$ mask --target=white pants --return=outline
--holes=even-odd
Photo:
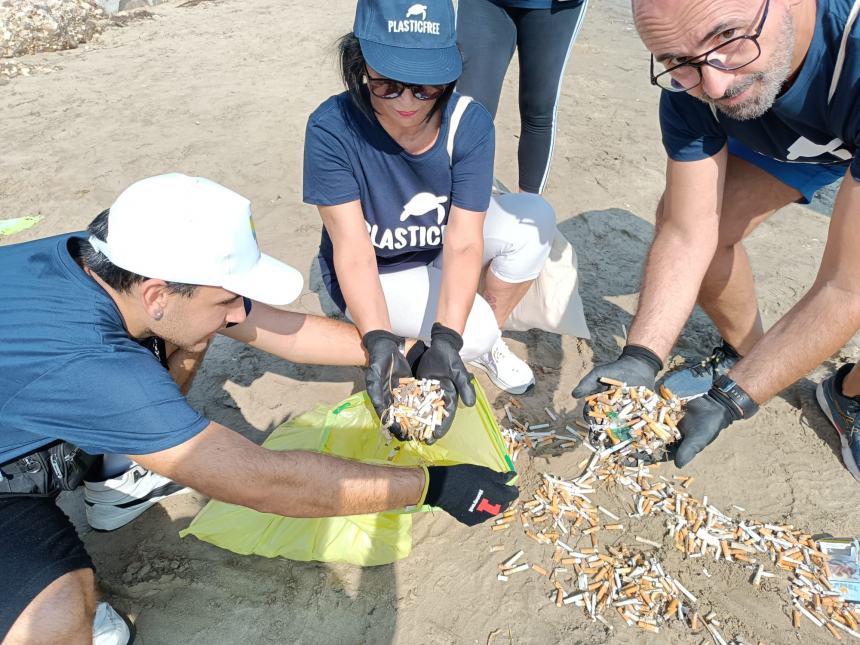
[[[555,231],[555,212],[546,200],[536,194],[522,193],[511,193],[492,197],[484,225],[484,250],[483,263],[500,280],[510,283],[521,283],[535,279],[540,273],[547,258]],[[432,264],[379,275],[388,308],[392,331],[396,335],[429,341],[431,328],[436,319],[436,312],[442,280],[442,254]],[[463,335],[464,344],[460,354],[466,362],[488,352],[501,334],[490,305],[480,296],[476,295]],[[351,318],[348,309],[346,315]]]

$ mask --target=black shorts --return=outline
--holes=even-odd
[[[0,643],[17,619],[34,598],[53,582],[62,576],[76,570],[94,567],[71,521],[56,504],[55,498],[18,497],[0,499],[0,582]]]

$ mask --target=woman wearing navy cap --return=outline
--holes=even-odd
[[[522,393],[535,382],[531,369],[506,347],[499,330],[542,269],[555,229],[554,212],[542,198],[524,195],[528,217],[517,216],[491,202],[494,136],[491,116],[482,106],[452,91],[463,65],[456,43],[453,8],[449,0],[423,0],[420,4],[393,0],[359,0],[353,31],[339,41],[341,71],[347,91],[326,100],[310,117],[306,132],[304,166],[304,201],[318,207],[324,226],[319,254],[321,277],[335,304],[358,326],[370,358],[367,389],[379,414],[390,404],[390,385],[413,373],[402,351],[404,337],[419,338],[431,344],[414,366],[415,376],[442,380],[452,413],[458,394],[468,406],[476,399],[463,360],[485,369],[496,384],[512,393]],[[434,439],[444,434],[453,418],[451,414]]]

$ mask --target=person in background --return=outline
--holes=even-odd
[[[463,56],[463,72],[457,83],[457,91],[472,97],[486,107],[495,119],[504,79],[514,52],[518,53],[519,69],[519,84],[518,99],[521,126],[518,149],[519,187],[520,191],[541,194],[547,185],[557,129],[557,116],[565,67],[585,16],[588,0],[459,0],[457,8],[457,41]]]

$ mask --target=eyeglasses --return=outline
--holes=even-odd
[[[718,46],[689,60],[669,68],[658,74],[654,73],[655,62],[652,54],[651,59],[651,84],[673,92],[686,92],[702,84],[702,66],[707,65],[722,71],[731,71],[739,69],[757,60],[762,53],[758,41],[768,14],[769,0],[765,0],[762,16],[755,33],[731,38]]]
[[[386,78],[372,78],[368,72],[366,78],[367,85],[372,93],[377,97],[383,99],[393,99],[399,97],[408,88],[416,99],[423,101],[434,100],[440,97],[448,86],[446,85],[408,84]]]

